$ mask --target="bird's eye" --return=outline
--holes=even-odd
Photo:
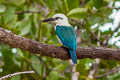
[[[56,17],[55,19],[57,20],[60,19],[64,19],[60,17]]]

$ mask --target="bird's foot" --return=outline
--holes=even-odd
[[[62,45],[61,48],[63,48],[68,51],[68,48]]]

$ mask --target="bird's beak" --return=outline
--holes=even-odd
[[[42,22],[44,22],[55,21],[55,19],[53,18],[50,18],[42,20]]]

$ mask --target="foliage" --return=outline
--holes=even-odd
[[[114,18],[110,18],[110,15],[115,11],[117,12],[118,10],[115,5],[116,3],[120,2],[120,0],[67,0],[0,0],[0,27],[2,27],[11,31],[18,35],[38,41],[44,43],[52,45],[60,46],[56,37],[56,35],[52,25],[47,23],[41,23],[40,20],[50,17],[54,14],[59,13],[63,13],[68,16],[70,23],[74,26],[78,26],[78,28],[74,27],[76,30],[77,37],[81,39],[79,40],[78,41],[78,47],[93,47],[102,46],[112,48],[117,48],[116,44],[119,43],[119,39],[113,43],[111,43],[111,39],[114,38],[114,39],[118,37],[119,35],[118,29],[112,27],[106,26],[110,28],[102,31],[102,28],[106,27],[105,24],[110,23],[114,23]],[[15,76],[8,80],[62,80],[70,80],[72,76],[71,67],[72,69],[70,62],[68,61],[64,61],[47,57],[44,57],[36,55],[29,54],[29,52],[20,50],[20,49],[9,47],[11,46],[7,45],[1,43],[0,46],[0,76],[7,75],[7,74],[20,71],[33,70],[37,73],[35,74],[31,74],[21,75]],[[80,72],[79,80],[83,80],[88,79],[88,75],[90,70],[91,70],[92,64],[95,60],[91,59],[81,59],[83,60],[78,60],[78,64],[76,66],[76,72]],[[98,72],[93,75],[96,76],[103,74],[107,71],[117,66],[120,66],[118,61],[108,60],[101,60],[98,67],[97,71]],[[93,80],[119,80],[120,78],[119,73],[115,73],[115,74],[110,75],[96,79]]]

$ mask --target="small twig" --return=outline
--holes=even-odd
[[[39,12],[43,13],[43,15],[44,17],[48,15],[50,11],[49,10],[47,6],[40,6],[40,4],[38,10],[34,11],[26,10],[28,11],[17,11],[16,14],[20,14],[29,13],[41,13]]]
[[[93,36],[96,41],[97,39],[97,43],[98,42],[101,44],[102,43],[100,39],[101,38],[98,38],[96,34],[94,32],[90,31],[91,35]]]
[[[108,6],[107,8],[119,10],[120,8],[119,6],[119,8],[111,7]]]
[[[95,78],[99,78],[108,76],[115,73],[120,71],[120,67],[117,67],[113,69],[106,72],[106,73],[96,76],[95,77]]]
[[[94,79],[95,76],[94,76],[97,71],[99,66],[100,60],[99,58],[96,58],[92,64],[91,70],[89,71],[88,78],[85,80]]]
[[[84,25],[85,24],[83,20],[71,19],[70,19],[73,23],[74,21],[76,25],[80,28],[82,28]]]
[[[80,72],[77,72],[76,69],[75,65],[72,63],[72,60],[69,60],[70,68],[70,72],[72,75],[71,80],[78,80],[80,75]]]
[[[88,76],[89,77],[85,80],[94,79],[96,72],[97,74],[98,69],[101,59],[100,58],[96,58],[92,64],[92,66],[89,72]],[[100,40],[100,33],[99,31],[97,36],[95,35],[98,40]],[[100,41],[97,41],[97,45],[100,46],[101,46],[100,43]]]
[[[120,27],[120,22],[117,28],[115,28],[115,29],[112,33],[107,36],[105,40],[104,40],[102,45],[105,46],[107,45],[108,40],[112,37],[114,33],[118,31]]]
[[[40,11],[17,11],[16,14],[20,14],[29,13],[40,13]]]
[[[71,21],[75,22],[77,26],[81,28],[82,27],[84,26],[85,22],[83,21],[79,21],[75,19],[71,19]],[[97,40],[101,45],[102,43],[99,38],[98,38],[94,32],[90,31],[90,34],[95,38],[93,39]]]
[[[11,74],[6,75],[0,78],[0,80],[4,80],[13,76],[23,74],[36,73],[33,71],[24,71],[22,72],[18,72]]]
[[[76,31],[77,41],[77,45],[79,46],[82,41],[81,40],[81,30],[78,26]]]

